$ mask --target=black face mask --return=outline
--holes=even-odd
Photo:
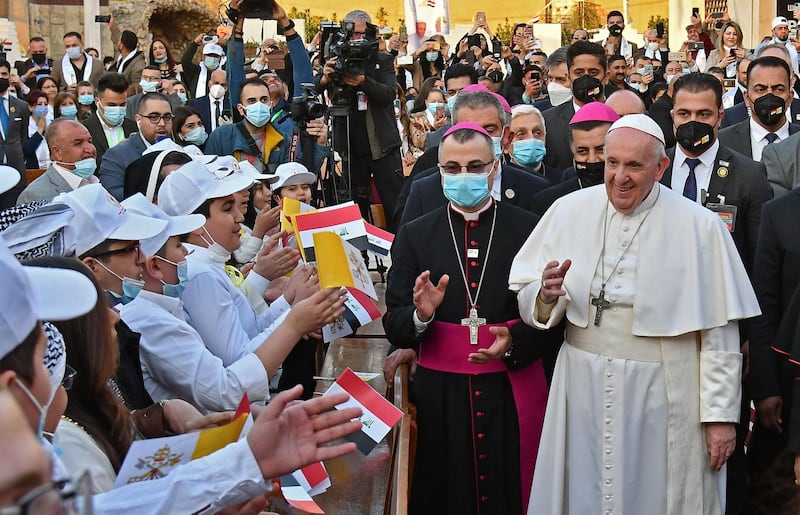
[[[581,188],[585,188],[605,183],[604,182],[604,168],[605,164],[603,161],[597,162],[579,162],[575,161],[575,168]]]
[[[675,132],[676,140],[684,150],[688,151],[694,154],[701,154],[707,150],[715,141],[714,134],[714,129],[711,125],[697,121],[689,121],[677,127]]]
[[[9,88],[9,79],[7,78],[0,78],[0,93],[2,93],[6,92]]]
[[[782,123],[785,119],[785,100],[771,93],[769,93],[760,97],[753,102],[753,113],[766,127],[773,127]]]
[[[613,36],[619,36],[622,34],[623,28],[622,26],[615,24],[613,24],[608,26],[609,33]]]
[[[40,66],[45,63],[46,59],[46,55],[44,54],[32,54],[31,57],[32,61],[37,65]]]
[[[601,81],[589,75],[583,75],[572,82],[572,90],[574,98],[583,104],[595,101],[599,101],[603,96],[604,87]]]

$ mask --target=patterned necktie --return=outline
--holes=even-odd
[[[683,196],[693,201],[697,201],[697,184],[695,172],[695,168],[701,161],[697,158],[687,158],[685,162],[689,169],[689,174],[686,180],[683,191]]]

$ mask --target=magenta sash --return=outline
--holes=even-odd
[[[459,324],[435,321],[431,323],[425,339],[419,347],[418,360],[419,365],[432,370],[451,373],[479,375],[489,373],[506,372],[511,385],[518,417],[520,457],[520,482],[523,508],[528,505],[534,470],[543,424],[548,392],[542,360],[537,360],[524,368],[509,371],[502,359],[497,359],[485,364],[472,363],[467,360],[468,355],[480,349],[490,347],[495,338],[489,331],[489,327],[514,327],[521,319],[516,319],[505,323],[484,325],[478,328],[478,345],[469,344],[469,328]],[[518,345],[534,344],[530,342],[517,342]]]

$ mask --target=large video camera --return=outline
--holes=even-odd
[[[290,114],[292,119],[300,126],[305,127],[310,120],[316,119],[322,116],[326,113],[326,106],[320,102],[313,83],[301,83],[302,94],[298,96],[293,97],[290,107]]]
[[[323,53],[325,61],[334,57],[338,58],[335,67],[335,75],[331,77],[334,84],[340,83],[342,77],[347,76],[352,77],[365,74],[367,62],[376,55],[378,50],[377,33],[377,26],[368,23],[365,32],[365,39],[357,40],[351,40],[355,30],[355,22],[344,21],[339,29],[332,33],[326,43]]]

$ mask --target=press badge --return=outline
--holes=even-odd
[[[736,217],[738,208],[734,205],[730,205],[722,203],[708,203],[705,207],[718,214],[718,215],[731,233],[735,230]]]
[[[357,107],[358,111],[366,111],[368,107],[368,98],[366,93],[359,91],[357,94]]]

